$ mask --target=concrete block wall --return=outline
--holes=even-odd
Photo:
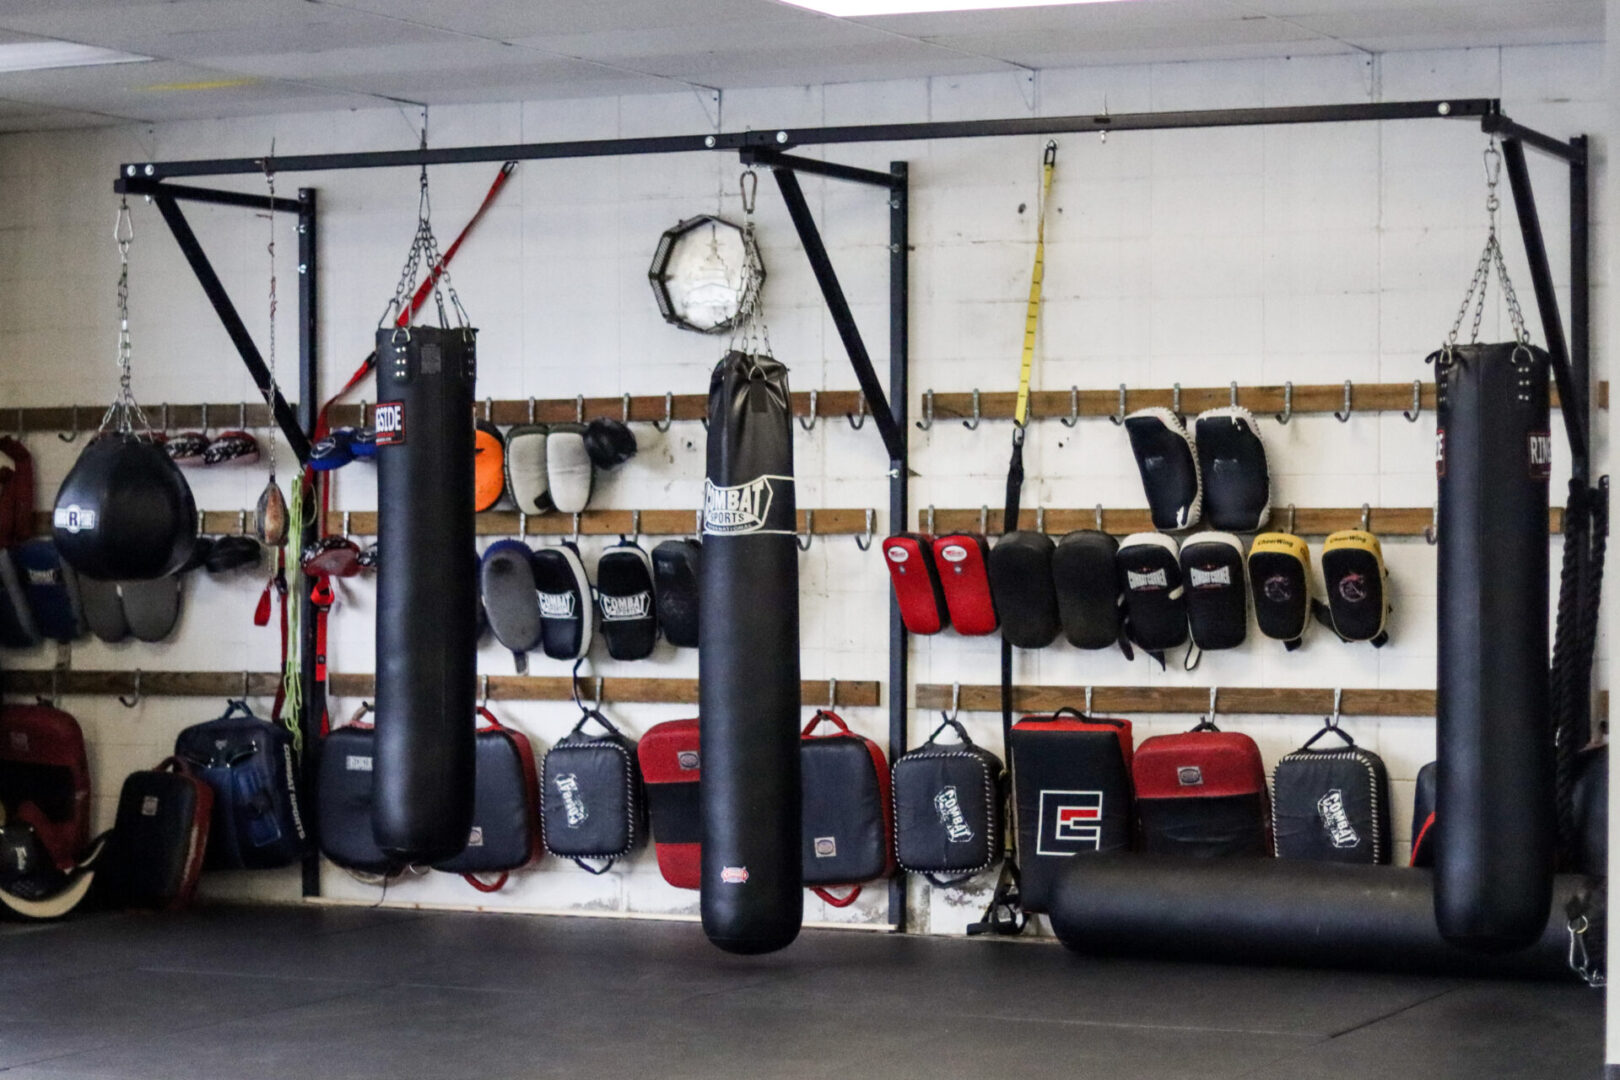
[[[1044,389],[1430,378],[1422,362],[1448,329],[1484,241],[1483,136],[1472,122],[1416,122],[1063,137],[1048,229],[1046,297],[1034,383]],[[480,331],[480,397],[700,393],[725,342],[667,328],[649,296],[644,274],[658,233],[686,215],[716,208],[737,217],[739,164],[729,154],[524,162],[454,267],[453,281]],[[0,429],[8,406],[103,403],[115,387],[111,178],[119,161],[232,155],[395,148],[414,138],[413,115],[382,109],[0,137]],[[1032,106],[1010,74],[727,92],[721,129],[1496,95],[1517,120],[1562,136],[1602,129],[1601,46],[1578,45],[1096,68],[1040,73]],[[825,156],[872,168],[907,159],[912,174],[912,411],[924,392],[1013,388],[1033,244],[1041,138],[840,146]],[[1294,655],[1255,635],[1239,650],[1206,656],[1196,672],[1059,646],[1017,655],[1017,678],[1033,684],[1432,687],[1435,655],[1434,554],[1419,539],[1386,542],[1395,598],[1389,647],[1343,646],[1319,631]],[[278,190],[320,189],[323,393],[333,393],[365,354],[409,241],[416,205],[412,170],[281,176]],[[1433,502],[1433,417],[1392,414],[1263,420],[1277,505],[1426,506]],[[136,203],[131,295],[138,395],[146,405],[253,397],[250,383],[158,215]],[[879,556],[844,538],[819,538],[800,559],[804,677],[885,680],[887,577]],[[692,917],[697,896],[664,886],[649,851],[599,878],[551,857],[491,897],[443,874],[412,875],[388,887],[387,902]],[[707,132],[717,121],[696,96],[666,96],[436,108],[431,129],[439,145]],[[263,578],[250,575],[191,579],[181,628],[164,645],[74,643],[75,668],[268,670],[276,664],[276,634],[250,623]],[[853,389],[856,383],[779,199],[768,182],[758,200],[771,338],[797,389]],[[1031,426],[1025,506],[1146,505],[1123,433],[1102,418],[1069,429],[1047,421]],[[880,372],[887,359],[887,208],[875,192],[802,178]],[[67,698],[86,728],[96,772],[98,826],[108,824],[121,777],[163,757],[179,727],[219,714],[222,702],[152,698],[127,711],[111,698]],[[989,420],[973,433],[952,422],[912,433],[913,506],[1000,503],[1009,426]],[[795,437],[801,506],[874,507],[886,533],[886,458],[874,429],[827,421]],[[595,507],[697,507],[703,467],[702,427],[682,422],[665,435],[635,424],[641,454],[598,484]],[[243,211],[189,205],[186,211],[253,331],[264,341],[268,221]],[[1432,720],[1348,718],[1345,726],[1389,764],[1403,861],[1414,776],[1433,755]],[[915,682],[996,682],[998,643],[946,634],[913,642]],[[342,582],[329,651],[334,672],[373,670],[373,585]],[[974,919],[992,882],[988,874],[961,891],[909,883],[912,926],[952,934]],[[433,169],[435,226],[445,244],[488,188],[494,165]],[[1556,281],[1568,289],[1565,170],[1531,155]],[[190,473],[201,507],[251,507],[266,477],[264,466]],[[276,222],[282,303],[278,332],[284,377],[294,377],[295,236],[287,220]],[[1226,721],[1256,737],[1270,764],[1320,725],[1317,716],[1250,716]],[[497,713],[547,747],[579,716],[572,704],[501,702]],[[696,677],[696,653],[661,644],[651,661],[615,664],[598,645],[590,667],[603,675]],[[209,876],[208,894],[293,900],[296,872]],[[47,501],[78,449],[44,434],[30,437]],[[366,465],[336,474],[334,508],[371,510],[377,495]],[[882,888],[844,911],[807,901],[811,921],[883,923]],[[607,711],[634,734],[696,707],[612,704]],[[331,897],[374,903],[379,891],[327,866],[322,888]],[[1510,269],[1528,306],[1530,284],[1509,208],[1503,220]],[[1191,726],[1179,716],[1135,716],[1138,739]],[[844,710],[855,729],[883,738],[885,708]],[[479,656],[483,672],[510,673],[511,657],[491,641]],[[976,739],[996,745],[998,717],[964,714]],[[5,655],[6,666],[48,667],[54,649]],[[1602,319],[1605,266],[1594,259],[1594,317]],[[1594,251],[1602,251],[1608,208],[1597,198]],[[1506,332],[1494,292],[1484,334]],[[935,718],[912,710],[913,741],[924,738]],[[1567,453],[1558,439],[1555,498],[1567,477]],[[531,671],[563,675],[565,666],[534,656]],[[219,185],[261,191],[260,178],[231,177]],[[332,715],[345,718],[359,702],[336,700]],[[604,539],[585,538],[588,566]]]

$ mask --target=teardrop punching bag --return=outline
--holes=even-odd
[[[376,747],[374,767],[373,833],[379,848],[405,863],[432,863],[458,854],[466,845],[474,813],[474,725],[468,722],[476,707],[477,595],[474,502],[474,436],[475,330],[460,328],[379,329],[376,340],[379,401],[376,405],[379,555],[376,620]]]
[[[80,575],[97,580],[149,580],[173,574],[191,556],[197,537],[197,510],[188,482],[163,449],[148,436],[130,431],[109,431],[90,440],[58,490],[53,512],[53,539],[60,554]]]
[[[1438,777],[1436,819],[1443,822],[1436,850],[1434,902],[1438,928],[1445,939],[1457,946],[1496,953],[1535,943],[1546,926],[1552,895],[1555,849],[1555,788],[1548,671],[1549,560],[1547,519],[1551,452],[1547,354],[1528,346],[1508,343],[1455,346],[1435,356],[1438,397],[1437,468],[1439,480],[1437,740]]]
[[[704,561],[699,604],[700,736],[703,757],[701,913],[705,934],[719,948],[736,953],[764,953],[792,943],[803,919],[800,838],[798,575],[790,400],[786,367],[771,358],[731,352],[717,365],[711,378],[703,529]]]

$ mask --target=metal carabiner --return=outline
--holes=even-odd
[[[750,168],[741,172],[739,180],[739,191],[744,215],[754,215],[757,197],[758,176],[754,169]]]

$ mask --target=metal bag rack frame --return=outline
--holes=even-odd
[[[299,214],[300,398],[296,415],[277,394],[272,402],[276,419],[301,461],[307,456],[318,387],[316,198],[314,189],[300,188],[296,202],[173,183],[182,178],[298,172],[677,153],[736,152],[745,163],[771,168],[857,377],[869,414],[889,453],[889,523],[908,520],[909,163],[893,160],[887,173],[791,154],[790,149],[860,143],[1421,119],[1473,121],[1500,138],[1548,350],[1569,362],[1570,379],[1557,390],[1576,416],[1569,431],[1584,444],[1590,417],[1588,137],[1561,140],[1513,122],[1493,97],[1437,100],[1110,114],[772,129],[628,138],[300,155],[122,163],[114,190],[153,197],[256,383],[269,396],[268,374],[256,347],[178,206],[181,199]],[[889,376],[887,390],[876,379],[866,347],[798,181],[800,172],[868,186],[884,194],[889,212]],[[1571,333],[1566,338],[1524,155],[1526,145],[1569,166]],[[891,597],[889,624],[889,747],[891,755],[906,749],[907,640],[897,605]],[[889,925],[905,929],[905,886],[897,877],[888,888]],[[318,869],[313,860],[305,866],[305,893],[318,892]],[[313,665],[312,628],[302,645],[305,665]],[[302,724],[312,727],[311,710],[305,707]],[[307,611],[303,626],[313,628],[313,614]],[[315,687],[311,670],[304,685]]]

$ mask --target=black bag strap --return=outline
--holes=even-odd
[[[1325,735],[1331,732],[1342,738],[1348,747],[1353,748],[1357,745],[1353,737],[1336,723],[1328,722],[1318,731],[1301,747],[1301,751],[1310,751],[1316,742]]]
[[[609,856],[601,857],[605,860],[599,868],[585,861],[586,857],[577,856],[570,859],[582,869],[594,875],[599,876],[608,872],[613,866],[617,860],[617,856]]]
[[[940,736],[945,732],[947,728],[952,729],[957,736],[960,743],[965,747],[971,747],[976,745],[971,738],[965,728],[957,719],[942,712],[942,722],[925,741],[924,746],[936,745]]]
[[[1003,863],[995,891],[980,921],[967,925],[966,932],[967,936],[978,936],[987,934],[999,936],[1017,936],[1027,926],[1028,914],[1022,909],[1020,893],[1020,873],[1016,863],[1010,858]]]
[[[1126,727],[1126,722],[1115,718],[1088,715],[1071,706],[1063,706],[1056,710],[1048,719],[1055,720],[1062,716],[1067,714],[1082,722],[1091,723],[1108,724],[1122,730]]]
[[[584,709],[581,718],[570,731],[568,737],[580,736],[597,739],[606,738],[623,738],[622,732],[596,708]],[[604,736],[589,736],[584,734],[583,729],[587,723],[594,720],[605,730]]]

